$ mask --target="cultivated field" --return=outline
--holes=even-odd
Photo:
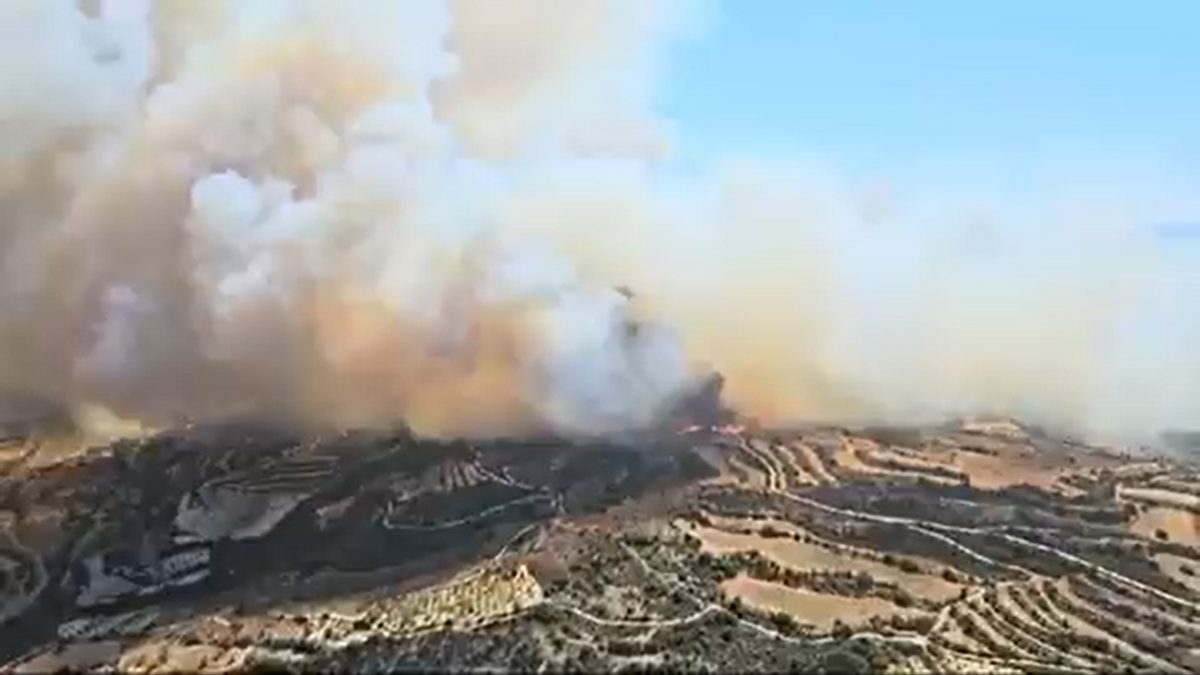
[[[729,597],[737,598],[756,609],[768,612],[784,612],[803,623],[814,625],[820,630],[829,631],[838,623],[853,627],[864,624],[874,617],[890,617],[918,614],[913,610],[904,610],[882,599],[873,597],[850,597],[818,593],[803,589],[796,589],[742,575],[721,583],[721,590]]]

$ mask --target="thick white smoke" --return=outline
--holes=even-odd
[[[254,413],[333,424],[386,424],[405,421],[428,433],[489,433],[547,427],[574,433],[603,433],[648,424],[692,385],[695,375],[673,333],[658,327],[632,328],[629,301],[605,282],[581,279],[568,261],[500,229],[488,214],[490,195],[507,181],[506,163],[588,152],[639,153],[663,140],[628,80],[613,79],[611,56],[634,55],[668,17],[634,2],[517,2],[173,1],[113,0],[86,7],[71,0],[21,0],[0,7],[6,61],[0,74],[1,197],[5,209],[0,383],[10,392],[35,393],[66,404],[101,403],[128,415],[154,419]]]
[[[378,0],[7,0],[0,9],[0,403],[33,394],[71,407],[95,404],[150,422],[244,414],[338,426],[407,423],[429,434],[491,434],[549,428],[572,433],[606,433],[650,423],[710,367],[726,375],[731,404],[766,420],[905,418],[989,410],[1099,431],[1139,432],[1200,422],[1200,384],[1194,312],[1181,302],[1184,277],[1131,224],[1156,215],[1152,210],[1099,208],[1082,192],[964,213],[942,196],[869,194],[796,167],[731,164],[684,182],[666,182],[654,163],[671,152],[672,128],[648,106],[663,46],[691,25],[704,6],[682,0]],[[634,301],[614,288],[632,286]]]

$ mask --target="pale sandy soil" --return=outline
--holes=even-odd
[[[1167,468],[1161,462],[1155,461],[1145,461],[1141,462],[1132,462],[1112,469],[1113,473],[1118,477],[1125,479],[1132,478],[1138,478],[1167,470]]]
[[[741,534],[699,526],[689,532],[700,540],[704,551],[716,554],[723,554],[744,551],[757,551],[778,564],[796,569],[821,571],[828,570],[862,571],[870,574],[879,581],[892,581],[914,596],[937,600],[949,599],[957,596],[963,587],[932,574],[908,573],[873,560],[852,557],[827,550],[817,545],[786,538],[765,537],[752,534]],[[936,570],[938,575],[943,567],[929,561],[920,563],[926,569]]]
[[[726,460],[732,471],[739,471],[746,477],[743,479],[739,479],[739,483],[754,488],[762,488],[766,487],[768,482],[766,474],[752,460],[743,453],[739,453],[739,455],[730,454]]]
[[[974,601],[966,603],[961,606],[962,611],[973,618],[973,623],[986,635],[991,639],[985,641],[1006,647],[1008,651],[1018,654],[1023,658],[1031,659],[1033,655],[1019,645],[1002,630],[993,623],[986,610],[981,609],[983,603],[977,597]]]
[[[23,457],[27,451],[26,445],[22,442],[0,442],[0,463],[4,463],[17,460]]]
[[[34,470],[51,466],[82,455],[92,446],[83,436],[72,434],[55,435],[38,439],[38,447],[32,456],[26,460],[25,468]]]
[[[960,481],[923,472],[921,468],[935,463],[924,459],[918,459],[911,454],[900,455],[884,449],[877,443],[869,439],[851,437],[842,441],[834,458],[840,466],[857,473],[882,476],[900,476],[912,478],[922,478],[929,481],[946,484],[956,484]],[[891,458],[910,465],[911,470],[886,468],[869,464],[863,461],[859,454],[867,457],[874,455],[882,459]]]
[[[1195,495],[1200,495],[1200,483],[1191,477],[1184,479],[1176,478],[1169,475],[1160,475],[1149,479],[1148,484],[1153,487],[1170,490],[1181,493]]]
[[[823,594],[788,587],[740,575],[722,583],[721,589],[727,596],[739,598],[749,606],[760,610],[787,613],[802,622],[812,624],[823,630],[830,630],[836,621],[852,626],[864,623],[876,615],[918,615],[922,612],[914,610],[904,610],[882,599],[873,597],[857,598]]]
[[[999,584],[997,595],[997,604],[1002,606],[1019,620],[1022,629],[1032,637],[1039,639],[1036,634],[1040,631],[1057,631],[1057,626],[1053,624],[1051,619],[1041,614],[1037,609],[1027,610],[1012,597],[1017,586],[1013,584]]]
[[[1061,482],[1056,484],[1056,488],[1060,494],[1069,499],[1074,499],[1088,495],[1087,491]]]
[[[929,470],[947,469],[957,471],[958,468],[950,464],[930,460],[929,458],[920,456],[913,452],[906,452],[902,453],[879,447],[864,449],[864,452],[880,461],[891,461],[903,466],[903,470],[887,470],[903,474],[913,473],[930,481],[946,484],[956,485],[960,482],[950,477],[928,473]]]
[[[785,467],[791,471],[788,477],[789,482],[797,483],[801,485],[819,485],[822,481],[816,477],[797,460],[794,449],[784,446],[772,446],[770,449],[774,457]]]
[[[864,439],[847,439],[842,442],[834,456],[834,459],[840,467],[858,474],[884,476],[904,476],[921,477],[927,474],[888,469],[867,464],[863,462],[855,451],[856,447],[868,452],[875,450],[877,446],[871,441]]]
[[[810,469],[810,473],[814,475],[819,481],[830,484],[836,484],[837,480],[827,469],[815,450],[807,444],[799,442],[790,443],[790,449],[798,455],[798,459],[806,466]]]
[[[964,633],[956,621],[950,620],[945,623],[938,635],[943,640],[951,644],[959,650],[976,653],[988,653],[988,649],[978,642]]]
[[[982,489],[997,489],[1020,484],[1027,484],[1053,491],[1059,478],[1067,473],[1063,467],[1046,466],[1028,455],[1005,454],[998,456],[991,456],[967,452],[960,452],[955,455],[954,467],[970,476],[970,485]]]
[[[1163,573],[1200,595],[1200,572],[1200,562],[1183,557],[1170,554],[1159,554],[1154,557]],[[1190,575],[1185,573],[1181,570],[1185,565],[1194,572]]]
[[[958,450],[969,452],[973,450],[962,450],[966,448],[973,448],[976,453],[1003,452],[1011,447],[1011,441],[1002,439],[977,436],[966,436],[953,434],[937,436],[931,439],[928,445],[953,451]]]
[[[1158,488],[1144,488],[1120,486],[1117,496],[1118,499],[1128,499],[1170,506],[1200,508],[1200,496]]]
[[[765,480],[767,489],[785,489],[787,480],[786,471],[772,452],[768,443],[759,439],[752,438],[740,447],[740,457],[762,472]]]
[[[1029,437],[1024,429],[1017,423],[1011,420],[967,420],[961,426],[963,431],[1020,440]]]
[[[1172,669],[1166,662],[1131,645],[1119,637],[1110,634],[1086,621],[1058,603],[1050,600],[1049,604],[1055,618],[1065,619],[1069,630],[1081,635],[1085,635],[1107,641],[1113,645],[1112,654],[1124,659],[1144,660],[1154,664],[1156,669],[1152,672],[1168,672]],[[1066,579],[1061,579],[1048,583],[1056,586],[1063,594],[1078,603],[1078,598],[1070,593]]]
[[[1044,453],[1028,445],[1019,445],[997,439],[943,436],[926,445],[917,455],[929,462],[946,466],[969,475],[971,486],[983,489],[998,489],[1021,484],[1027,484],[1071,497],[1083,493],[1078,489],[1062,483],[1062,479],[1073,474],[1103,468],[1113,469],[1124,464],[1119,458],[1081,451],[1064,453],[1060,452]],[[987,447],[992,454],[971,451],[967,448],[981,445]],[[906,456],[913,457],[915,453],[905,452]]]
[[[856,473],[892,475],[896,472],[867,465],[860,461],[855,451],[856,447],[862,447],[867,448],[871,447],[871,442],[864,439],[844,439],[840,444],[833,458],[839,466]]]
[[[1051,602],[1062,615],[1066,617],[1071,628],[1080,633],[1107,640],[1114,645],[1114,652],[1125,658],[1153,663],[1158,672],[1169,672],[1171,669],[1169,664],[1151,654],[1145,652],[1118,636],[1109,633],[1087,621],[1073,612],[1063,612],[1070,607],[1063,607]],[[1087,607],[1106,615],[1112,620],[1129,628],[1130,624],[1117,617],[1102,611],[1077,597],[1070,590],[1069,585],[1064,578],[1050,583],[1056,586],[1064,597],[1069,599],[1070,604]]]
[[[1160,529],[1167,533],[1169,540],[1191,546],[1200,546],[1200,516],[1185,510],[1167,507],[1144,507],[1128,526],[1132,533],[1149,538],[1156,538],[1156,531]]]
[[[1044,632],[1057,633],[1057,626],[1050,625],[1046,620],[1035,614],[1025,610],[1012,596],[1014,584],[998,584],[996,602],[993,608],[1003,608],[1015,623],[1015,627],[1006,628],[1005,631],[1011,631],[1016,635],[1023,635],[1025,640],[1032,641],[1048,652],[1060,654],[1073,661],[1073,665],[1085,666],[1089,663],[1085,660],[1080,661],[1078,655],[1070,655],[1047,641],[1044,637]]]
[[[190,645],[151,643],[134,648],[122,654],[116,666],[120,672],[139,673],[223,672],[238,668],[242,654],[238,649],[228,650],[208,645]]]
[[[887,457],[919,467],[926,468],[940,468],[951,469],[955,468],[951,463],[944,461],[945,457],[940,457],[933,453],[911,448],[894,446],[890,447],[880,447],[876,452],[882,457]]]
[[[1106,617],[1111,621],[1133,634],[1138,635],[1144,638],[1153,639],[1154,634],[1148,627],[1136,621],[1131,621],[1117,614],[1109,612],[1078,595],[1071,588],[1069,584],[1061,584],[1060,588],[1065,596],[1075,605],[1084,607],[1098,614]]]

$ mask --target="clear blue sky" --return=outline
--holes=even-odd
[[[820,158],[841,169],[897,176],[916,163],[1021,170],[1032,163],[1061,161],[1183,175],[1189,180],[1200,176],[1200,0],[726,0],[706,35],[676,48],[663,84],[658,108],[678,122],[680,162],[701,164],[725,156]]]

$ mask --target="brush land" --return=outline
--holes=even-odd
[[[290,670],[500,669],[605,670],[660,667],[672,670],[958,672],[1190,672],[1200,667],[1200,552],[1197,468],[1185,460],[1090,447],[1001,419],[921,428],[691,428],[622,444],[554,439],[432,442],[401,431],[305,437],[252,425],[199,426],[91,447],[30,430],[7,437],[0,451],[0,657],[14,673],[115,668],[123,672],[227,672],[259,667]]]

